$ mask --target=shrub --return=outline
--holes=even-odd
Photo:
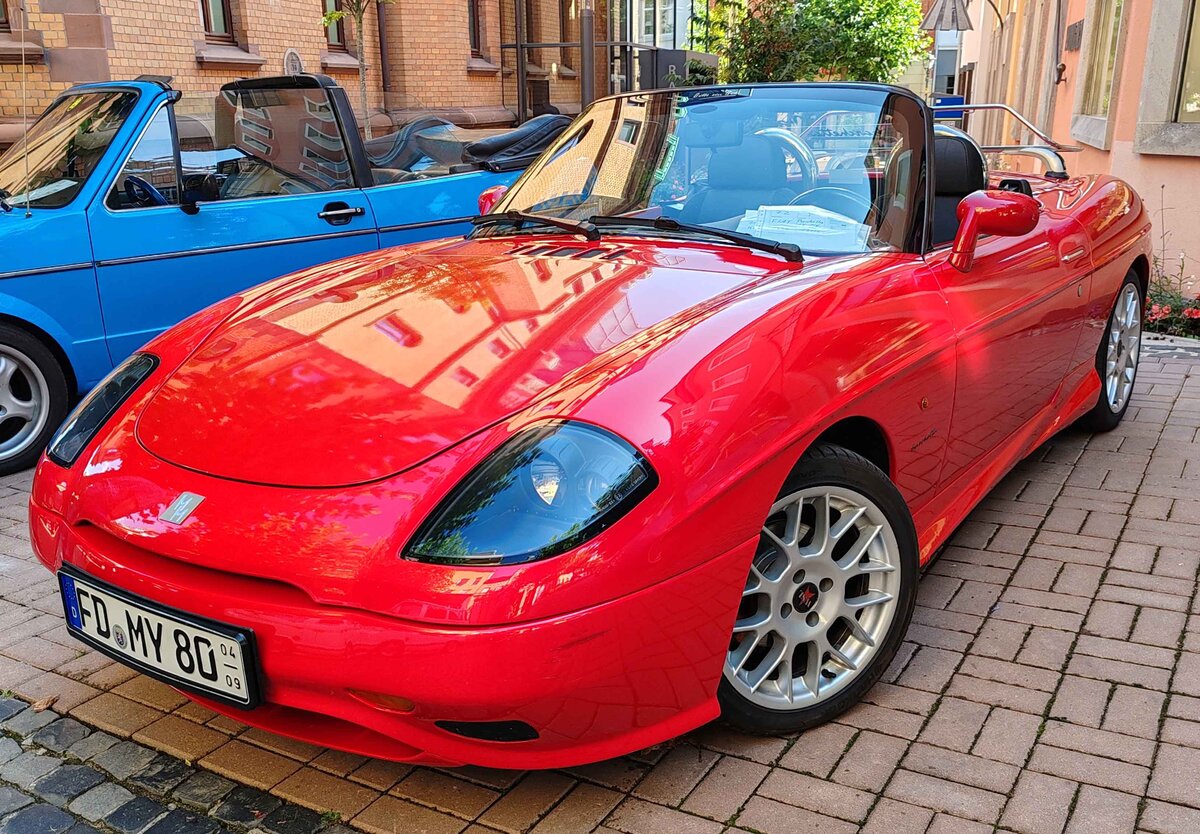
[[[1200,300],[1184,294],[1190,279],[1185,273],[1185,259],[1181,256],[1176,269],[1168,272],[1162,261],[1156,258],[1151,274],[1145,319],[1146,331],[1186,337],[1200,337]]]

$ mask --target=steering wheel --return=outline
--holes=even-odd
[[[135,175],[126,175],[124,185],[124,190],[129,200],[141,207],[164,206],[171,205],[166,197],[145,179]]]
[[[874,207],[871,202],[860,194],[845,188],[830,186],[820,186],[801,193],[790,201],[789,205],[805,205],[819,207],[864,223]]]

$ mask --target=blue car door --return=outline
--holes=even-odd
[[[367,189],[366,193],[378,223],[381,247],[389,247],[434,238],[460,236],[471,230],[470,219],[478,213],[478,199],[482,191],[493,185],[508,185],[515,181],[521,172],[492,173],[485,171],[475,171],[393,184],[380,185]]]
[[[343,113],[322,78],[296,77],[229,84],[213,99],[162,104],[107,187],[91,204],[89,216],[100,298],[111,357],[116,363],[161,331],[207,305],[259,283],[313,265],[375,249],[379,241],[372,208],[357,184],[353,159],[356,147],[346,143]]]
[[[481,192],[494,185],[509,185],[516,180],[524,166],[538,151],[531,147],[531,154],[503,171],[494,172],[479,164],[462,164],[471,139],[494,135],[495,131],[463,130],[438,117],[429,115],[414,118],[394,133],[378,137],[367,143],[366,158],[371,186],[366,191],[379,227],[381,247],[388,247],[429,239],[462,235],[471,230],[470,219],[478,213],[478,203]]]

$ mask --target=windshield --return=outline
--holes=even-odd
[[[71,202],[98,164],[137,99],[136,93],[110,91],[73,94],[57,100],[30,128],[26,141],[29,150],[27,163],[24,151],[25,143],[17,142],[0,157],[0,194],[12,205],[42,208],[59,208]]]
[[[605,227],[620,226],[611,217],[663,218],[683,224],[736,232],[799,247],[807,254],[833,254],[916,249],[923,219],[926,122],[918,101],[884,88],[813,84],[677,90],[604,99],[591,106],[497,206],[496,212],[520,211],[582,221],[607,216]],[[704,233],[693,228],[673,231],[664,223],[647,230],[645,223],[627,228],[629,234],[696,238]],[[494,224],[476,233],[489,235],[511,234],[529,226]]]

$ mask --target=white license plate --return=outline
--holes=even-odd
[[[59,572],[60,588],[69,631],[114,658],[173,685],[244,707],[256,705],[250,633],[196,616],[170,610],[108,587],[76,572]]]

